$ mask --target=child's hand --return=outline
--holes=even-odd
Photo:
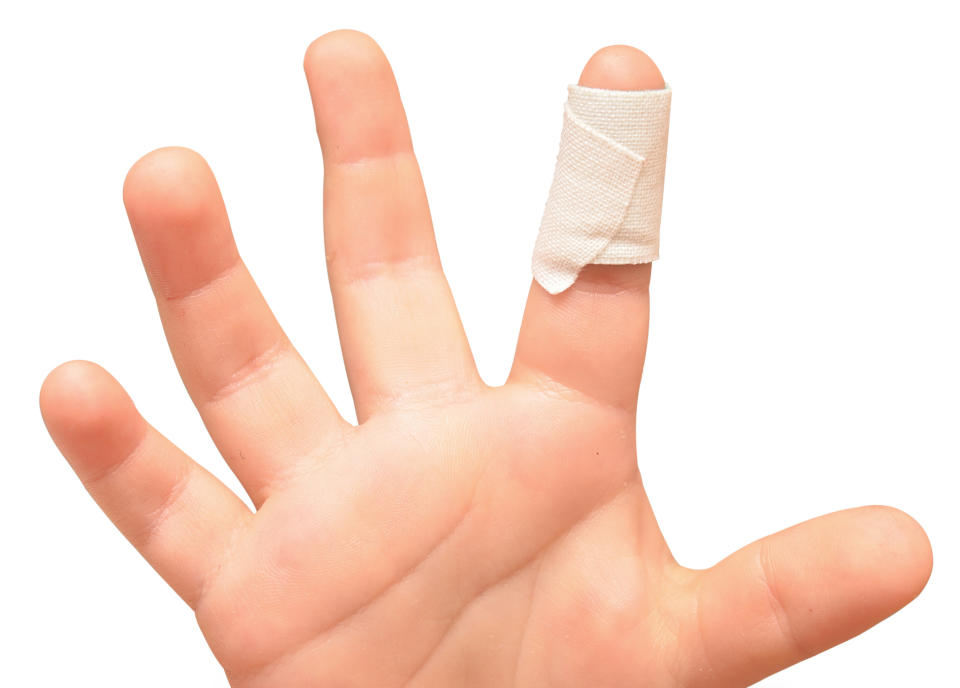
[[[918,594],[931,571],[931,551],[925,534],[911,518],[892,508],[871,507],[830,514],[751,544],[708,570],[691,570],[676,564],[657,526],[637,471],[635,411],[647,336],[649,265],[587,267],[570,290],[554,297],[532,284],[512,373],[505,387],[489,388],[479,378],[438,258],[426,199],[394,78],[380,48],[363,34],[340,30],[316,40],[304,61],[325,160],[324,213],[327,262],[343,353],[360,425],[345,423],[278,325],[239,258],[214,178],[201,157],[184,149],[160,149],[137,162],[125,181],[124,199],[178,369],[212,437],[259,510],[252,514],[239,498],[146,423],[115,379],[93,363],[72,361],[51,372],[41,389],[41,409],[51,435],[98,503],[151,564],[195,610],[203,632],[234,686],[295,688],[301,686],[743,686],[844,640],[886,617]],[[660,72],[643,53],[620,45],[597,52],[582,74],[581,84],[614,89],[662,88]]]

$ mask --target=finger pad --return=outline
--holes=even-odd
[[[847,564],[862,571],[870,579],[877,607],[876,612],[884,616],[901,607],[919,594],[929,578],[932,568],[932,549],[926,533],[914,519],[902,511],[888,506],[872,506],[850,511],[850,522],[846,529],[838,529],[848,537],[837,538],[836,548],[849,551]]]
[[[129,453],[139,442],[146,430],[146,426],[129,397],[116,380],[100,366],[88,361],[70,361],[59,366],[49,373],[41,387],[39,400],[42,417],[54,441],[82,479],[87,480],[100,474]]]
[[[391,66],[378,44],[368,35],[356,31],[340,30],[320,36],[308,47],[304,60],[304,66],[313,103],[318,135],[325,159],[336,162],[352,162],[367,158],[380,157],[412,149],[405,115]]]
[[[168,298],[180,296],[201,286],[236,262],[238,256],[221,195],[212,171],[200,155],[189,149],[172,147],[159,149],[147,154],[133,165],[126,178],[123,191],[124,202],[145,267],[152,283]]]

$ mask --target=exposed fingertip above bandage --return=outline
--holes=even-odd
[[[659,257],[659,235],[669,116],[672,91],[651,59],[639,50],[626,46],[611,46],[598,51],[586,65],[579,84],[569,86],[555,171],[534,251],[532,266],[534,278],[548,293],[558,294],[572,285],[586,264],[636,264],[650,262]]]
[[[660,89],[664,87],[664,80],[657,66],[647,54],[636,48],[625,45],[613,45],[598,50],[588,61],[581,74],[579,81],[579,86],[613,90],[639,90]]]

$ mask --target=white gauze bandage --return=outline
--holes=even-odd
[[[659,235],[671,96],[669,84],[658,90],[620,91],[569,85],[555,171],[533,255],[533,275],[537,282],[550,294],[557,294],[572,285],[582,268],[588,264],[633,264],[649,262],[658,258]]]

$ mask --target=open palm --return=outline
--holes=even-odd
[[[930,573],[931,553],[925,533],[909,516],[889,507],[869,507],[830,514],[751,544],[708,570],[693,570],[675,563],[652,514],[636,465],[636,402],[647,338],[650,265],[588,266],[570,290],[553,297],[532,283],[512,372],[505,386],[489,387],[479,378],[437,255],[426,198],[392,70],[378,46],[364,34],[339,30],[314,41],[304,59],[324,158],[324,222],[328,270],[344,358],[359,424],[345,422],[280,328],[238,254],[214,177],[200,156],[185,149],[159,149],[136,163],[125,181],[124,200],[178,370],[213,439],[257,507],[256,512],[146,422],[117,382],[96,364],[74,360],[55,369],[41,387],[41,411],[54,440],[106,514],[189,605],[234,687],[367,686],[743,686],[840,642],[886,617],[918,594]],[[648,57],[633,48],[614,46],[598,51],[580,76],[583,85],[614,89],[662,88],[662,76]]]

